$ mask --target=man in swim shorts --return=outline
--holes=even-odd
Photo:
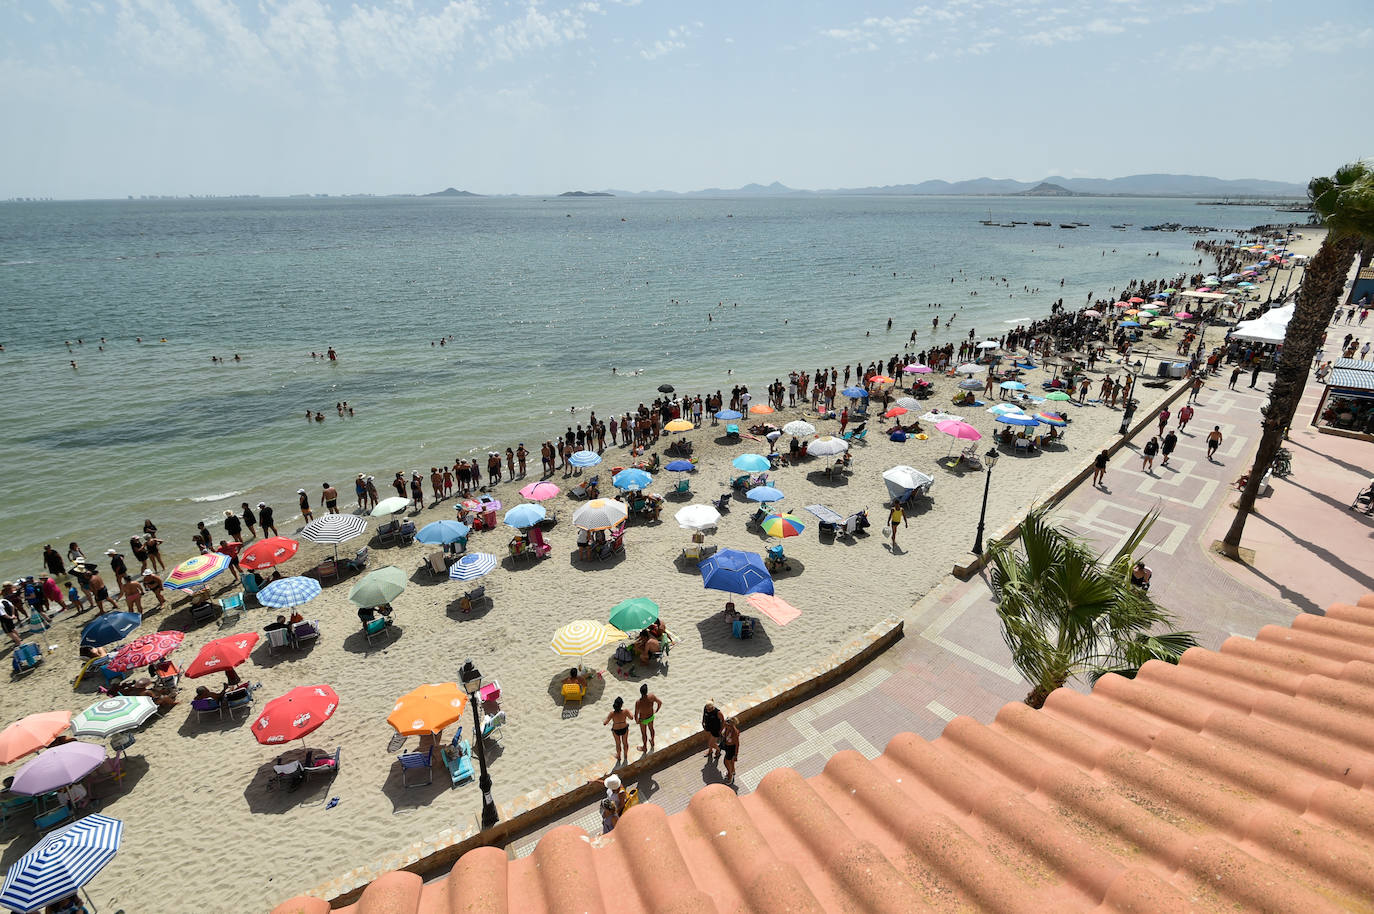
[[[657,710],[661,708],[663,702],[650,692],[647,683],[640,685],[640,698],[635,701],[634,715],[641,732],[641,745],[638,751],[653,751],[655,737],[654,728],[654,721]]]

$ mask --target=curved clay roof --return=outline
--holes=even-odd
[[[394,872],[377,879],[347,911],[353,914],[439,914],[443,912],[628,912],[971,911],[1372,911],[1374,895],[1374,595],[1354,605],[1334,605],[1325,616],[1300,614],[1289,627],[1267,626],[1253,639],[1230,637],[1218,651],[1192,649],[1178,666],[1152,662],[1133,680],[1107,676],[1089,695],[1060,688],[1041,711],[1008,703],[990,724],[956,717],[933,743],[902,733],[873,761],[849,750],[833,756],[821,775],[805,780],[788,768],[769,773],[752,793],[741,797],[719,784],[701,789],[684,812],[670,817],[651,803],[631,809],[609,839],[592,844],[581,830],[564,826],[545,835],[532,855],[511,862],[500,848],[481,848],[462,856],[447,878],[424,885],[414,873]],[[300,896],[279,906],[274,913],[325,914],[328,902]]]

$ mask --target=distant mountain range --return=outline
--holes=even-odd
[[[1158,174],[1142,174],[1110,179],[1051,176],[1037,182],[984,178],[953,182],[934,180],[913,184],[826,189],[815,191],[791,188],[777,182],[766,185],[751,183],[735,189],[710,188],[690,192],[609,190],[605,192],[619,196],[667,196],[704,197],[842,195],[988,195],[1005,196],[1022,194],[1041,196],[1089,195],[1150,196],[1261,197],[1307,197],[1306,185],[1259,179],[1223,179],[1205,176]]]

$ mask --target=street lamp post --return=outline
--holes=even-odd
[[[983,554],[983,538],[985,526],[985,520],[992,470],[999,457],[998,449],[994,446],[989,448],[984,457],[987,471],[985,478],[985,487],[975,541],[972,552],[979,557]]]
[[[460,669],[459,676],[462,686],[469,697],[473,712],[474,724],[474,741],[476,745],[480,769],[479,786],[482,796],[482,807],[481,824],[484,829],[489,828],[498,822],[499,816],[491,792],[492,780],[489,774],[485,756],[481,717],[479,709],[479,695],[482,684],[481,672],[469,658]]]

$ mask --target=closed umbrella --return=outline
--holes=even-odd
[[[645,628],[659,618],[660,609],[657,603],[645,597],[634,597],[621,602],[610,610],[608,624],[622,631],[629,631]]]
[[[192,589],[200,587],[226,570],[230,563],[230,556],[217,552],[212,552],[195,556],[182,562],[166,575],[164,582],[165,586],[174,589]]]
[[[370,512],[371,516],[378,517],[399,513],[407,509],[410,504],[410,499],[400,496],[391,496],[380,501]]]
[[[461,719],[469,700],[465,692],[454,681],[422,685],[398,699],[386,721],[402,736],[436,734]]]
[[[454,520],[439,520],[427,524],[418,531],[415,538],[419,542],[429,544],[450,544],[455,543],[470,534],[470,527],[462,522]]]
[[[576,620],[561,627],[556,631],[551,641],[550,646],[554,653],[565,656],[583,657],[592,651],[625,638],[625,633],[613,626],[593,620]]]
[[[785,424],[782,429],[782,434],[800,437],[805,437],[815,434],[816,430],[815,426],[808,422],[801,420],[794,420]]]
[[[807,453],[812,456],[834,456],[844,453],[848,448],[848,443],[842,439],[834,436],[823,436],[813,440],[806,446]]]
[[[597,465],[602,462],[601,456],[592,451],[582,450],[584,451],[577,451],[568,458],[568,462],[575,467],[585,468]]]
[[[110,696],[94,703],[72,719],[71,727],[74,737],[88,736],[102,738],[140,726],[157,712],[157,707],[151,698],[144,696]]]
[[[579,528],[593,531],[613,528],[624,522],[628,515],[628,507],[622,503],[611,499],[594,499],[579,507],[573,514],[573,524]]]
[[[771,464],[767,457],[753,453],[746,453],[735,457],[730,464],[735,468],[747,472],[762,472],[770,469]]]
[[[465,554],[449,567],[449,576],[451,580],[466,582],[480,578],[496,568],[498,563],[495,555],[477,552]]]
[[[82,742],[69,742],[47,750],[21,767],[15,775],[10,788],[13,793],[24,795],[37,796],[51,792],[80,780],[104,762],[106,755],[104,746]]]
[[[538,481],[525,486],[519,490],[523,497],[531,501],[543,501],[560,494],[560,487],[549,481]]]
[[[106,668],[116,672],[124,672],[151,664],[163,659],[181,644],[185,636],[183,632],[176,630],[167,630],[145,635],[121,647],[106,664]]]
[[[355,583],[349,594],[349,600],[359,607],[373,607],[390,603],[406,589],[408,582],[406,572],[395,566],[387,566],[371,572]]]
[[[773,581],[759,555],[737,550],[722,550],[701,561],[699,567],[702,575],[703,585],[707,588],[743,595],[759,592],[773,594]]]
[[[532,504],[520,504],[507,511],[503,519],[506,525],[519,529],[524,529],[535,525],[546,519],[547,511],[542,505]]]
[[[246,662],[260,637],[257,632],[247,632],[223,637],[211,641],[204,645],[193,661],[186,669],[184,675],[188,678],[198,678],[216,672],[226,671]]]
[[[338,695],[329,685],[299,686],[268,702],[252,727],[253,734],[259,743],[266,745],[282,744],[308,735],[332,717],[338,705]]]
[[[285,562],[295,555],[299,548],[299,541],[287,537],[273,536],[255,542],[242,551],[239,556],[239,564],[243,569],[255,571],[277,566]]]
[[[81,647],[102,647],[120,640],[140,625],[142,620],[141,614],[125,612],[109,612],[87,624],[82,632]]]
[[[101,814],[90,814],[49,834],[9,867],[0,893],[0,905],[9,910],[28,914],[76,893],[115,857],[122,839],[123,822]]]
[[[690,504],[682,508],[674,515],[681,528],[697,531],[715,527],[722,516],[714,506],[701,504]]]
[[[629,491],[641,491],[652,484],[654,478],[648,473],[635,467],[621,471],[613,477],[612,482],[615,487]]]
[[[322,591],[321,585],[316,579],[300,576],[294,576],[273,581],[258,592],[257,597],[260,604],[267,607],[282,609],[303,605],[318,596]]]
[[[0,731],[0,764],[7,764],[47,746],[59,735],[68,729],[72,718],[70,711],[52,711],[28,715]]]

